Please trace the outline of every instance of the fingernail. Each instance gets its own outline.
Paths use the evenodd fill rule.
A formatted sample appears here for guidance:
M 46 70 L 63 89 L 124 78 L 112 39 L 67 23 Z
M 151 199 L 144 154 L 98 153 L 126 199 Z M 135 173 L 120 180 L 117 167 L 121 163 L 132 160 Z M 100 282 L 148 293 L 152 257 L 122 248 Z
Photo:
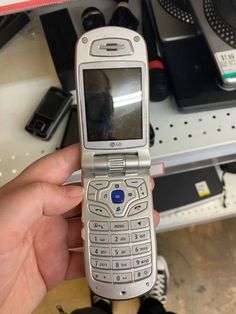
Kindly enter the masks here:
M 69 185 L 65 186 L 62 186 L 62 190 L 66 193 L 67 196 L 72 197 L 76 197 L 81 196 L 81 195 L 83 192 L 83 187 L 79 186 Z

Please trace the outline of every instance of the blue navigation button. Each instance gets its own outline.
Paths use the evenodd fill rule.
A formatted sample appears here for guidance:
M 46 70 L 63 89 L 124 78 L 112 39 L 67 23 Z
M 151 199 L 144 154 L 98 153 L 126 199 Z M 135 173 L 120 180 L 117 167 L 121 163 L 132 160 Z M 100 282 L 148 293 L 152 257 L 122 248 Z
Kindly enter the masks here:
M 124 202 L 125 195 L 123 190 L 114 190 L 113 192 L 112 190 L 111 196 L 112 202 L 115 204 L 119 204 Z

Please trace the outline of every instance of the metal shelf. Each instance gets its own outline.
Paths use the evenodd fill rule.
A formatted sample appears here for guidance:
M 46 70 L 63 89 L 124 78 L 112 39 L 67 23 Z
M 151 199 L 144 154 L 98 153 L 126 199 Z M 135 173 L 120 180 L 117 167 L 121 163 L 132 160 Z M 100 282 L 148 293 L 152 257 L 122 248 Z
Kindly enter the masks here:
M 38 15 L 48 10 L 55 10 L 56 7 L 39 9 L 33 12 L 33 22 L 22 31 L 6 46 L 0 52 L 0 66 L 1 70 L 0 83 L 0 115 L 1 119 L 0 128 L 0 186 L 12 179 L 32 162 L 46 154 L 54 151 L 60 144 L 65 126 L 66 118 L 62 123 L 53 137 L 48 143 L 33 137 L 24 130 L 25 125 L 39 101 L 50 86 L 60 86 L 42 30 L 37 18 Z M 151 120 L 155 133 L 155 145 L 151 148 L 152 164 L 152 174 L 157 174 L 161 173 L 161 163 L 165 164 L 167 174 L 191 169 L 236 159 L 236 108 L 223 109 L 189 114 L 179 112 L 173 99 L 169 98 L 163 102 L 151 103 Z M 188 224 L 196 223 L 236 215 L 236 210 L 233 209 L 235 194 L 235 190 L 230 197 L 230 205 L 228 209 L 224 209 L 220 201 L 216 199 L 210 203 L 200 206 L 197 211 L 189 209 L 162 214 L 162 219 L 159 230 L 170 230 Z M 81 34 L 80 14 L 87 5 L 89 1 L 81 0 L 66 5 L 69 9 L 78 34 Z M 104 0 L 96 4 L 107 16 L 111 15 L 113 8 L 110 0 Z M 96 1 L 92 1 L 88 5 L 94 5 Z M 131 1 L 131 7 L 135 5 L 135 1 Z M 75 175 L 71 180 L 79 178 Z M 61 5 L 57 8 L 66 7 Z M 137 11 L 137 16 L 141 13 Z

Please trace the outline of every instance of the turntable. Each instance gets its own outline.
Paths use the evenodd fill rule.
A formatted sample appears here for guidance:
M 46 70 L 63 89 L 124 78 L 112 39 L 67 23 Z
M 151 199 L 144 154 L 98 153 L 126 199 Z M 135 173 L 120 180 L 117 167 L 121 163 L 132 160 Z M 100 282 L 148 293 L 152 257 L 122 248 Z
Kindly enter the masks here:
M 158 25 L 159 36 L 162 41 L 168 41 L 182 39 L 191 37 L 196 35 L 196 30 L 194 26 L 194 22 L 193 17 L 191 13 L 191 8 L 187 0 L 151 0 L 153 11 L 156 21 Z
M 208 46 L 215 61 L 220 75 L 221 82 L 222 87 L 229 90 L 236 89 L 236 0 L 188 0 L 191 4 L 196 20 L 207 42 Z
M 236 0 L 150 0 L 155 18 L 159 36 L 159 42 L 169 77 L 170 84 L 177 104 L 179 108 L 182 112 L 192 112 L 202 110 L 208 110 L 236 106 L 236 52 L 235 48 L 236 44 L 235 40 L 236 20 Z

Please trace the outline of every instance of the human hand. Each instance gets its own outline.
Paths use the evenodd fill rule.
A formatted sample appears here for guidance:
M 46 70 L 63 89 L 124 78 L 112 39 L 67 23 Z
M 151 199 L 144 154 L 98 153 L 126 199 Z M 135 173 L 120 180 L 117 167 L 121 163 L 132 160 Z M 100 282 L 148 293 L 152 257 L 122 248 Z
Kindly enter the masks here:
M 82 201 L 83 191 L 80 186 L 61 186 L 73 171 L 77 170 L 80 165 L 80 155 L 78 145 L 74 145 L 45 157 L 30 166 L 15 179 L 0 189 L 0 276 L 1 280 L 0 301 L 0 313 L 4 314 L 15 313 L 21 314 L 26 313 L 31 313 L 40 302 L 49 290 L 55 287 L 64 280 L 78 278 L 84 274 L 83 253 L 69 251 L 68 249 L 82 246 L 81 231 L 81 219 L 68 221 L 64 218 L 63 214 L 74 208 Z M 154 215 L 155 226 L 159 221 L 159 215 L 155 210 Z M 154 182 L 151 178 L 151 186 L 154 187 Z
M 65 279 L 78 278 L 84 274 L 83 253 L 67 251 L 71 248 L 82 246 L 81 231 L 81 219 L 68 221 L 61 215 L 80 204 L 83 196 L 83 189 L 79 186 L 61 186 L 73 171 L 77 170 L 80 166 L 80 155 L 78 145 L 74 145 L 45 157 L 30 166 L 15 179 L 0 189 L 0 309 L 0 313 L 4 314 L 17 313 L 31 313 L 44 297 L 48 290 L 56 286 Z

